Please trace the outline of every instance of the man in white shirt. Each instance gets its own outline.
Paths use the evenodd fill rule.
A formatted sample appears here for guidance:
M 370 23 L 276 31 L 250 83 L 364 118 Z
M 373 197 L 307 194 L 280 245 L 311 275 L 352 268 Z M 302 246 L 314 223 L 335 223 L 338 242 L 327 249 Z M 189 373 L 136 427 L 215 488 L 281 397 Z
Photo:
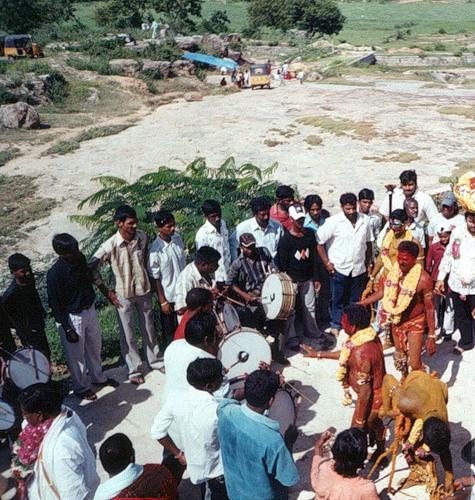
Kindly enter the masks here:
M 392 198 L 392 206 L 391 210 L 399 209 L 403 209 L 403 203 L 405 198 L 413 197 L 419 202 L 419 212 L 416 221 L 419 222 L 430 220 L 438 214 L 437 209 L 430 195 L 423 192 L 419 191 L 417 183 L 417 175 L 415 170 L 406 170 L 401 173 L 399 177 L 400 181 L 400 188 L 395 188 Z M 379 210 L 380 213 L 388 220 L 390 211 L 389 202 L 389 193 L 384 200 Z
M 186 375 L 189 387 L 181 391 L 174 392 L 173 396 L 166 399 L 162 408 L 155 418 L 151 431 L 152 438 L 157 440 L 178 460 L 181 465 L 186 466 L 192 483 L 202 485 L 202 498 L 227 499 L 223 468 L 217 430 L 217 409 L 219 401 L 213 396 L 214 392 L 220 388 L 223 380 L 223 367 L 220 361 L 216 359 L 198 358 L 191 362 L 187 368 Z M 174 423 L 181 437 L 181 446 L 177 445 L 168 433 L 170 426 Z
M 441 212 L 432 218 L 430 219 L 428 229 L 427 227 L 429 247 L 433 243 L 439 242 L 438 232 L 444 227 L 444 231 L 450 232 L 457 227 L 465 224 L 465 217 L 459 213 L 459 208 L 454 194 L 452 191 L 448 191 L 442 196 L 441 203 Z
M 173 340 L 174 333 L 178 325 L 174 302 L 176 282 L 180 273 L 184 268 L 186 264 L 183 241 L 179 234 L 175 233 L 175 220 L 173 214 L 167 211 L 159 211 L 155 213 L 154 218 L 158 233 L 150 248 L 148 262 L 148 272 L 155 284 L 161 311 L 160 317 L 161 323 L 162 340 L 163 351 Z
M 204 224 L 198 229 L 195 239 L 195 246 L 197 250 L 204 246 L 208 246 L 218 251 L 221 256 L 217 270 L 215 272 L 215 277 L 216 281 L 222 283 L 226 281 L 228 272 L 231 264 L 231 257 L 228 232 L 226 224 L 222 218 L 221 205 L 215 200 L 205 200 L 202 205 L 202 211 L 206 220 Z
M 283 226 L 275 220 L 270 218 L 270 209 L 272 204 L 268 198 L 264 197 L 259 197 L 251 200 L 251 209 L 253 217 L 242 222 L 236 227 L 233 240 L 233 261 L 237 259 L 237 250 L 239 246 L 238 242 L 241 235 L 245 233 L 250 233 L 256 238 L 256 247 L 264 247 L 268 249 L 272 257 L 275 258 L 279 242 L 284 233 Z
M 180 274 L 175 285 L 175 309 L 180 322 L 186 310 L 186 294 L 193 288 L 205 288 L 210 290 L 213 294 L 217 293 L 216 283 L 214 274 L 219 265 L 218 263 L 221 257 L 220 253 L 216 250 L 208 246 L 203 246 L 196 252 L 194 261 L 187 265 Z
M 331 278 L 332 297 L 331 306 L 331 332 L 337 337 L 341 329 L 341 320 L 343 309 L 346 305 L 355 303 L 359 301 L 373 266 L 373 256 L 372 243 L 374 238 L 368 217 L 357 212 L 357 198 L 353 193 L 345 193 L 339 198 L 342 212 L 327 219 L 317 232 L 318 252 L 324 265 L 330 274 Z
M 475 212 L 465 212 L 466 224 L 455 228 L 452 232 L 449 244 L 446 249 L 439 268 L 438 279 L 435 286 L 436 290 L 441 293 L 445 292 L 445 278 L 449 274 L 448 283 L 454 303 L 455 325 L 460 331 L 461 338 L 458 344 L 454 349 L 454 354 L 461 355 L 464 351 L 473 349 L 474 345 L 475 310 Z

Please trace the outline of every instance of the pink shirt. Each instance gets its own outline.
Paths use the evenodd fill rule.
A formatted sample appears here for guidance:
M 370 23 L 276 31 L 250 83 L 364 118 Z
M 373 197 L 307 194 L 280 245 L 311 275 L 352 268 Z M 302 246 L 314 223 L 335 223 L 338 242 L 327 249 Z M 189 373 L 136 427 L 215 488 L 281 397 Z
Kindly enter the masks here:
M 278 211 L 277 204 L 275 204 L 271 206 L 270 213 L 270 218 L 275 220 L 281 223 L 285 229 L 289 231 L 292 228 L 293 224 L 292 218 L 290 218 L 290 216 L 283 214 L 282 213 Z
M 371 480 L 360 477 L 360 476 L 349 478 L 341 476 L 335 472 L 333 468 L 334 460 L 318 456 L 314 456 L 311 472 L 311 480 L 312 486 L 316 494 L 315 500 L 380 500 L 374 484 Z

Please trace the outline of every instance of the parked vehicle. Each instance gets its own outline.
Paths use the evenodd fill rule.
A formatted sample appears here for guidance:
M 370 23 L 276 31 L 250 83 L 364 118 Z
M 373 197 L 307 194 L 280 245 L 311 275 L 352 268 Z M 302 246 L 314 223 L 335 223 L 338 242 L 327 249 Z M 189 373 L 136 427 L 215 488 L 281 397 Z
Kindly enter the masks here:
M 28 34 L 22 34 L 20 35 L 9 35 L 5 36 L 4 47 L 4 56 L 6 56 L 10 59 L 14 59 L 20 57 L 44 57 L 44 53 L 33 36 Z
M 270 79 L 270 64 L 255 64 L 250 66 L 250 83 L 252 91 L 256 87 L 262 87 L 260 88 L 266 87 L 270 89 L 271 80 Z

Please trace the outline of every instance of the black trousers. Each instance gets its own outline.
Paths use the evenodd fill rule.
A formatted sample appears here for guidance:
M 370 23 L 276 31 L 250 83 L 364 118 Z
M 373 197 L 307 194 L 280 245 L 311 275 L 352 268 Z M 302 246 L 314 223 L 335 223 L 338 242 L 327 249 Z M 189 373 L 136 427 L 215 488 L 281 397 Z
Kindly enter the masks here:
M 461 338 L 458 345 L 461 349 L 468 350 L 473 349 L 474 345 L 474 336 L 475 320 L 472 316 L 472 311 L 475 307 L 475 295 L 467 295 L 465 301 L 461 300 L 458 293 L 451 291 L 454 305 L 455 327 L 460 330 Z

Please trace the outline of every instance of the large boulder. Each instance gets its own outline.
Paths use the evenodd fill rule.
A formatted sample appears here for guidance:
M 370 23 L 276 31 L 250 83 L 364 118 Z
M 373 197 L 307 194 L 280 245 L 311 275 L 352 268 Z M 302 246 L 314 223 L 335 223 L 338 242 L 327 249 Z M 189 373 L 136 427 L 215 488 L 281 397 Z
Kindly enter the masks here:
M 227 52 L 226 56 L 236 62 L 237 62 L 240 60 L 241 56 L 241 52 L 240 52 L 227 48 Z
M 38 114 L 34 107 L 23 102 L 16 102 L 18 103 L 0 106 L 0 124 L 8 128 L 28 128 L 32 129 L 40 127 L 40 119 Z
M 180 49 L 193 52 L 197 50 L 198 47 L 196 42 L 194 38 L 190 36 L 176 36 L 174 39 L 175 43 L 177 44 Z
M 203 44 L 208 46 L 210 47 L 221 54 L 223 53 L 225 48 L 225 44 L 223 40 L 217 35 L 215 34 L 209 34 L 203 38 Z
M 321 74 L 317 72 L 310 72 L 305 78 L 306 81 L 308 82 L 312 82 L 320 80 L 323 78 Z
M 167 61 L 156 61 L 145 59 L 142 65 L 142 72 L 154 72 L 158 71 L 162 78 L 168 78 L 171 70 L 172 64 Z
M 114 59 L 109 61 L 109 68 L 116 68 L 120 69 L 123 75 L 128 76 L 136 76 L 140 69 L 140 66 L 138 62 L 132 59 Z
M 238 33 L 231 33 L 225 36 L 224 37 L 224 42 L 226 43 L 237 42 L 241 42 L 241 35 Z
M 179 75 L 194 75 L 195 73 L 195 69 L 194 65 L 191 61 L 185 60 L 176 60 L 178 61 L 174 61 L 171 65 L 171 70 L 174 74 Z

